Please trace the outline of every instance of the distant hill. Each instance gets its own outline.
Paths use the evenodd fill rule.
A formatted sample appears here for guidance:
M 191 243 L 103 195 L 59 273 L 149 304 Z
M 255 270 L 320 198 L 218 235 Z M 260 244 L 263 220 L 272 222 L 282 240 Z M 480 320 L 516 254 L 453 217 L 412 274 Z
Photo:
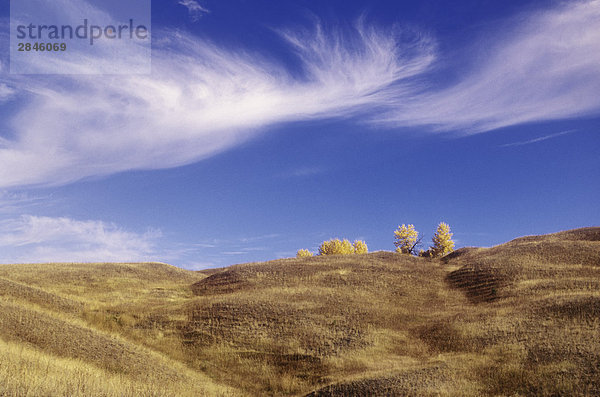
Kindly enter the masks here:
M 600 395 L 600 228 L 585 228 L 541 236 L 522 237 L 492 248 L 462 248 L 437 261 L 381 251 L 364 255 L 317 257 L 244 264 L 210 271 L 191 272 L 163 264 L 65 264 L 0 266 L 0 395 L 311 395 L 315 396 L 384 395 Z

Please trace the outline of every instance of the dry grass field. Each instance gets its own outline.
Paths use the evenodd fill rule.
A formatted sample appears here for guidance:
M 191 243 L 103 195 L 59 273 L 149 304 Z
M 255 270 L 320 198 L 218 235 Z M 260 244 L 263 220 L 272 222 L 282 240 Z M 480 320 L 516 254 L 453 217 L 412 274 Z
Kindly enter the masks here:
M 463 248 L 437 261 L 387 252 L 347 256 L 316 257 L 245 264 L 193 273 L 161 263 L 0 265 L 0 396 L 80 395 L 107 396 L 285 395 L 338 396 L 358 395 L 471 396 L 500 395 L 513 396 L 600 395 L 600 228 L 588 228 L 542 236 L 523 237 L 492 248 Z

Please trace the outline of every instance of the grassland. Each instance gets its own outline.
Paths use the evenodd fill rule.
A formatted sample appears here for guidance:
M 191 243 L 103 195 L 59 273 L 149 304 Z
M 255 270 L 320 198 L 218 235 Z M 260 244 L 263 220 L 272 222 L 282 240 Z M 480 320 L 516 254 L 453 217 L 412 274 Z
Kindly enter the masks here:
M 385 252 L 348 256 L 317 257 L 246 264 L 194 273 L 160 263 L 0 265 L 0 396 L 79 395 L 109 396 L 264 395 L 422 395 L 463 396 L 496 395 L 600 395 L 600 228 L 587 228 L 549 235 L 524 237 L 492 248 L 463 248 L 437 261 Z

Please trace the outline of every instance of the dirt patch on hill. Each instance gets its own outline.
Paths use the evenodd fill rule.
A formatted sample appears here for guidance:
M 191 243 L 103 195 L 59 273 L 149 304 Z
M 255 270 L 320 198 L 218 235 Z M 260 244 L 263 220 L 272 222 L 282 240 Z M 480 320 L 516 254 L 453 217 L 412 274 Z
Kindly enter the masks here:
M 482 265 L 466 265 L 455 271 L 448 273 L 446 280 L 451 286 L 462 290 L 472 302 L 476 303 L 485 302 L 491 302 L 497 300 L 500 296 L 500 289 L 507 285 L 506 277 L 495 271 L 493 267 Z
M 198 296 L 224 294 L 232 293 L 250 287 L 250 284 L 241 272 L 235 271 L 224 271 L 212 275 L 191 285 L 193 293 Z
M 439 390 L 448 379 L 448 375 L 445 370 L 444 366 L 434 366 L 410 370 L 397 375 L 392 375 L 370 378 L 360 379 L 347 382 L 330 385 L 310 393 L 305 397 L 359 396 L 417 396 L 428 395 L 435 390 Z

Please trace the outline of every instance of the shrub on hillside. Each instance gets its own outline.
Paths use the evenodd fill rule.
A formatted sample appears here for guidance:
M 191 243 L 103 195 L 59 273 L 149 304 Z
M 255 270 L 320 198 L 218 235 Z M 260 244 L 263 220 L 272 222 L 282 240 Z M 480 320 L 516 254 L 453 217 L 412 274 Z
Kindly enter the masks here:
M 438 257 L 443 256 L 453 251 L 455 243 L 452 240 L 453 233 L 450 233 L 450 228 L 448 224 L 441 222 L 438 226 L 436 233 L 432 239 L 433 245 L 430 249 L 432 257 Z
M 313 253 L 306 249 L 301 249 L 297 251 L 297 258 L 308 257 L 312 257 L 313 255 Z
M 357 254 L 364 254 L 368 253 L 368 249 L 367 245 L 364 241 L 360 240 L 355 240 L 353 245 L 354 247 L 354 253 Z
M 365 242 L 360 240 L 356 240 L 353 245 L 348 239 L 341 240 L 336 238 L 328 241 L 324 241 L 319 248 L 319 255 L 342 255 L 359 254 L 363 254 L 368 252 L 367 246 Z

